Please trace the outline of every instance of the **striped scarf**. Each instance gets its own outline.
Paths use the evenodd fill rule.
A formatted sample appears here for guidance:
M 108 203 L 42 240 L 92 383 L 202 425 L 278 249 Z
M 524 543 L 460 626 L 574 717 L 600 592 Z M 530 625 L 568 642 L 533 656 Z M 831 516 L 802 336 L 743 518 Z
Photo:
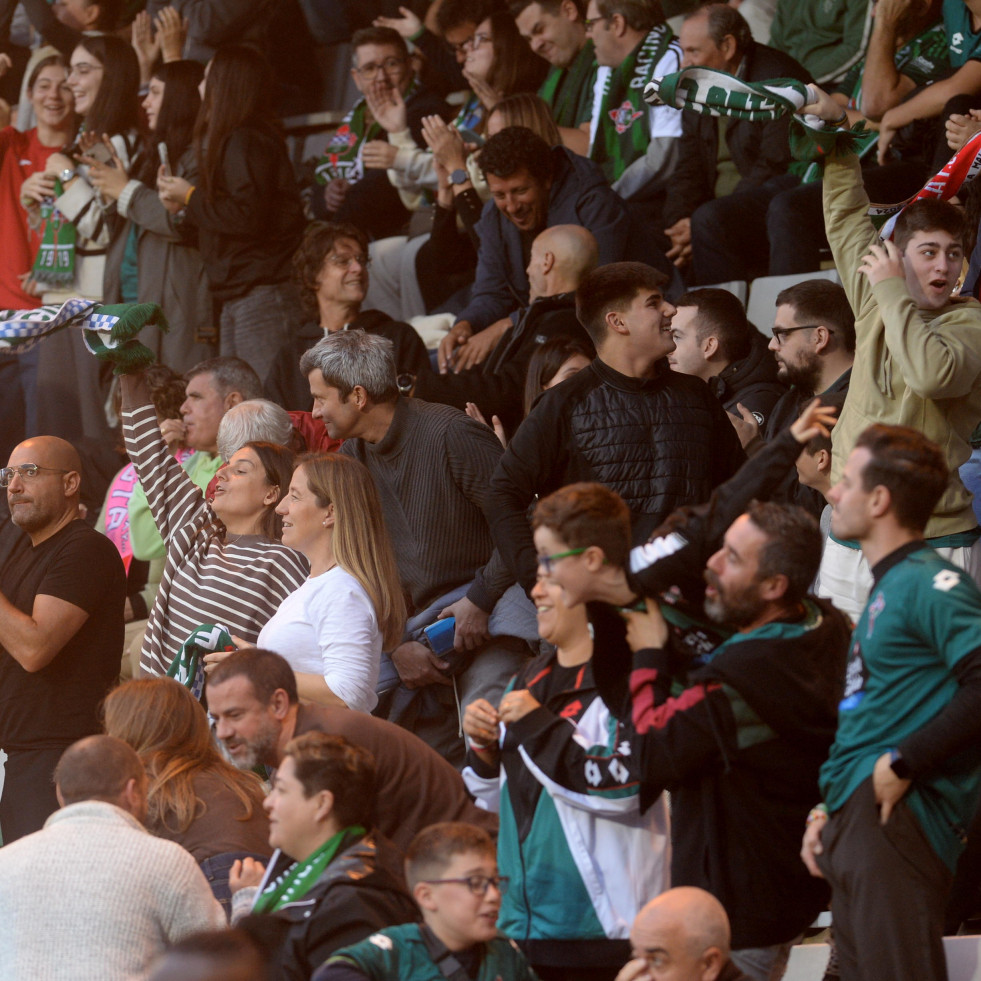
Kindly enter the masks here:
M 753 121 L 767 121 L 789 114 L 793 115 L 790 141 L 796 159 L 813 159 L 814 154 L 825 155 L 854 151 L 869 135 L 862 122 L 848 130 L 831 127 L 816 116 L 801 113 L 802 108 L 815 100 L 807 85 L 796 80 L 783 78 L 751 83 L 725 73 L 704 68 L 689 68 L 650 82 L 645 89 L 645 100 L 652 105 L 664 104 L 710 116 L 726 116 Z M 981 171 L 981 132 L 973 137 L 914 195 L 902 202 L 870 205 L 868 213 L 883 240 L 891 238 L 898 215 L 912 202 L 932 198 L 946 201 L 973 181 Z

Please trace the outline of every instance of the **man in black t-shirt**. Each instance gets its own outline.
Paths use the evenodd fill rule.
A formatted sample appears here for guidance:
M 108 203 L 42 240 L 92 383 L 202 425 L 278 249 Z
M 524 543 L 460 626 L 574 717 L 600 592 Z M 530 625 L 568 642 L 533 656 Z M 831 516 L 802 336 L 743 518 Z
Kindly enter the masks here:
M 87 526 L 79 517 L 80 460 L 71 444 L 54 437 L 35 437 L 16 446 L 5 469 L 0 470 L 0 486 L 5 487 L 12 521 L 29 536 L 32 548 L 17 555 L 0 570 L 0 745 L 7 754 L 3 793 L 0 802 L 0 829 L 4 844 L 41 828 L 49 814 L 58 808 L 51 776 L 63 750 L 77 739 L 100 731 L 99 704 L 118 676 L 125 596 L 125 573 L 118 553 L 110 541 Z

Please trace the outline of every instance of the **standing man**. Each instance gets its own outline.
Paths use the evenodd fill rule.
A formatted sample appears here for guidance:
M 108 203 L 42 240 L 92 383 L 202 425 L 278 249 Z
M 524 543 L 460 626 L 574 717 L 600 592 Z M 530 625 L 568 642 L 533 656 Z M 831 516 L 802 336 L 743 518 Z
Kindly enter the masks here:
M 593 42 L 588 38 L 580 0 L 515 0 L 510 9 L 520 33 L 528 42 L 532 51 L 552 66 L 538 93 L 548 107 L 562 135 L 564 145 L 584 154 L 588 148 L 588 136 L 580 127 L 590 119 L 596 70 Z
M 399 395 L 390 341 L 360 332 L 339 332 L 324 339 L 301 358 L 301 371 L 308 377 L 314 402 L 313 416 L 322 420 L 331 438 L 346 440 L 341 450 L 367 466 L 378 488 L 403 587 L 409 595 L 411 613 L 402 644 L 382 664 L 380 689 L 402 680 L 389 717 L 400 721 L 453 762 L 462 764 L 465 749 L 460 727 L 460 708 L 481 697 L 496 704 L 510 678 L 530 653 L 529 642 L 538 640 L 534 610 L 495 551 L 484 511 L 490 480 L 503 449 L 493 432 L 457 409 Z M 446 617 L 455 617 L 454 648 L 440 657 L 425 643 L 424 628 Z
M 840 971 L 843 981 L 877 978 L 914 981 L 946 977 L 942 940 L 945 908 L 954 870 L 978 802 L 981 778 L 981 594 L 968 575 L 943 559 L 923 541 L 924 530 L 950 479 L 944 453 L 921 433 L 904 427 L 873 425 L 860 435 L 831 494 L 833 535 L 859 542 L 873 573 L 873 592 L 852 636 L 836 739 L 819 777 L 824 803 L 810 812 L 801 854 L 811 873 L 830 882 Z
M 30 537 L 31 547 L 0 568 L 0 745 L 7 755 L 0 811 L 0 833 L 5 844 L 40 829 L 58 805 L 51 776 L 64 749 L 79 738 L 100 732 L 100 702 L 117 679 L 124 632 L 125 572 L 114 544 L 82 521 L 79 512 L 80 460 L 72 445 L 55 437 L 35 437 L 16 446 L 5 469 L 0 470 L 0 485 L 5 487 L 12 521 Z
M 676 350 L 667 357 L 673 370 L 700 378 L 706 382 L 728 412 L 737 417 L 740 404 L 751 413 L 758 425 L 763 426 L 773 406 L 787 389 L 778 379 L 776 366 L 768 350 L 766 338 L 748 321 L 742 304 L 736 296 L 724 289 L 706 288 L 686 293 L 677 300 L 676 311 L 671 323 L 671 333 Z
M 915 201 L 898 214 L 891 241 L 882 241 L 868 214 L 869 201 L 863 185 L 860 161 L 853 152 L 828 156 L 824 180 L 824 210 L 829 243 L 851 307 L 856 311 L 856 351 L 849 393 L 833 435 L 832 481 L 837 482 L 859 435 L 872 422 L 913 427 L 941 446 L 950 478 L 924 530 L 927 542 L 978 582 L 981 577 L 981 546 L 970 494 L 956 471 L 971 455 L 970 437 L 981 415 L 981 305 L 972 297 L 952 296 L 963 262 L 966 231 L 963 212 L 948 202 L 930 198 Z M 861 612 L 871 586 L 871 575 L 859 552 L 834 533 L 825 550 L 821 574 L 821 591 L 846 611 Z M 841 120 L 842 108 L 827 94 L 816 88 L 817 101 L 806 109 L 833 125 Z
M 630 509 L 635 543 L 643 542 L 668 514 L 678 506 L 706 501 L 715 487 L 736 472 L 745 457 L 725 411 L 702 381 L 671 371 L 666 359 L 674 349 L 670 323 L 676 309 L 663 297 L 666 276 L 648 265 L 624 262 L 601 266 L 583 279 L 576 294 L 577 316 L 596 346 L 597 358 L 570 380 L 544 393 L 514 436 L 497 467 L 487 494 L 486 512 L 499 550 L 519 583 L 529 592 L 535 583 L 537 562 L 526 510 L 532 502 L 573 481 L 599 481 L 621 494 Z
M 761 122 L 683 112 L 679 160 L 664 212 L 665 232 L 673 244 L 667 256 L 679 267 L 692 263 L 691 282 L 696 285 L 709 285 L 734 279 L 749 280 L 768 272 L 769 258 L 765 206 L 775 194 L 797 184 L 800 179 L 786 172 L 791 162 L 787 116 Z M 750 83 L 784 76 L 810 82 L 810 75 L 801 65 L 780 51 L 754 42 L 748 25 L 735 8 L 722 2 L 697 8 L 684 19 L 680 35 L 684 68 L 698 66 L 729 73 Z

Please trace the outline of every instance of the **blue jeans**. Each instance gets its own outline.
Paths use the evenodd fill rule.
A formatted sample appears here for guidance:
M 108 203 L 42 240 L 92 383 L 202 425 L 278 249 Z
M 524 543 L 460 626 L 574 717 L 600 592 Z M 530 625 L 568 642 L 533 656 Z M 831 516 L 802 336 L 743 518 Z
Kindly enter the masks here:
M 269 860 L 269 856 L 245 852 L 230 852 L 213 856 L 202 861 L 199 865 L 207 880 L 214 896 L 221 904 L 227 919 L 231 916 L 231 893 L 229 887 L 229 875 L 231 868 L 235 861 L 250 857 L 266 864 Z
M 792 947 L 800 941 L 800 937 L 785 943 L 771 946 L 754 948 L 746 948 L 731 951 L 731 959 L 741 971 L 755 981 L 779 981 L 784 976 Z

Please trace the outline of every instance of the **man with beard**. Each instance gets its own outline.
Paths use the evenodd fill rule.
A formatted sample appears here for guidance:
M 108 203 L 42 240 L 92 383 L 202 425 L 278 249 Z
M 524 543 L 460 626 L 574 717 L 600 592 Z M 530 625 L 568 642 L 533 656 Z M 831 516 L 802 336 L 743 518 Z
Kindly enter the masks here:
M 842 613 L 806 593 L 820 562 L 821 538 L 815 522 L 798 507 L 756 501 L 740 515 L 746 494 L 764 493 L 773 476 L 792 464 L 801 443 L 826 430 L 827 418 L 811 406 L 805 417 L 716 492 L 708 506 L 680 509 L 648 544 L 632 550 L 628 573 L 608 562 L 598 541 L 613 505 L 590 512 L 567 508 L 560 527 L 536 528 L 540 572 L 563 586 L 567 604 L 592 600 L 589 613 L 604 655 L 593 666 L 602 699 L 620 718 L 630 718 L 637 732 L 633 749 L 640 755 L 642 808 L 665 789 L 672 794 L 672 884 L 704 888 L 720 899 L 732 923 L 733 961 L 752 978 L 780 977 L 791 945 L 826 903 L 828 892 L 815 890 L 799 860 L 799 843 L 786 823 L 794 814 L 803 821 L 834 735 L 850 625 Z M 695 571 L 704 569 L 704 623 L 699 629 Z M 646 601 L 646 612 L 623 612 L 605 604 L 637 607 L 637 594 L 660 598 Z M 672 698 L 673 683 L 680 681 L 684 689 Z M 556 493 L 575 495 L 575 484 Z M 626 649 L 622 618 L 627 619 Z
M 20 443 L 12 452 L 7 467 L 0 469 L 0 486 L 5 487 L 12 522 L 28 535 L 31 547 L 4 564 L 0 574 L 0 745 L 7 755 L 0 811 L 0 830 L 5 844 L 39 829 L 58 807 L 52 775 L 63 751 L 78 739 L 100 732 L 100 703 L 117 678 L 124 631 L 125 571 L 113 543 L 81 520 L 79 506 L 81 460 L 72 445 L 56 437 L 41 436 Z
M 774 405 L 762 430 L 750 411 L 742 410 L 742 421 L 735 424 L 748 457 L 754 455 L 763 445 L 788 428 L 800 415 L 805 405 L 815 396 L 847 393 L 855 351 L 855 317 L 842 286 L 827 280 L 816 279 L 801 282 L 782 291 L 777 295 L 775 320 L 769 345 L 778 367 L 778 379 L 792 387 Z M 824 498 L 814 490 L 799 484 L 792 470 L 771 498 L 801 505 L 817 518 L 825 506 Z
M 271 770 L 281 765 L 285 746 L 295 737 L 313 731 L 344 737 L 350 743 L 367 749 L 374 759 L 378 802 L 375 823 L 379 830 L 403 851 L 417 832 L 428 825 L 444 821 L 462 821 L 481 826 L 496 836 L 497 816 L 472 804 L 460 774 L 441 756 L 406 729 L 370 715 L 341 707 L 299 702 L 293 670 L 281 655 L 261 649 L 247 648 L 235 652 L 217 665 L 208 678 L 207 695 L 209 712 L 215 724 L 215 734 L 236 766 L 247 770 L 261 765 Z

